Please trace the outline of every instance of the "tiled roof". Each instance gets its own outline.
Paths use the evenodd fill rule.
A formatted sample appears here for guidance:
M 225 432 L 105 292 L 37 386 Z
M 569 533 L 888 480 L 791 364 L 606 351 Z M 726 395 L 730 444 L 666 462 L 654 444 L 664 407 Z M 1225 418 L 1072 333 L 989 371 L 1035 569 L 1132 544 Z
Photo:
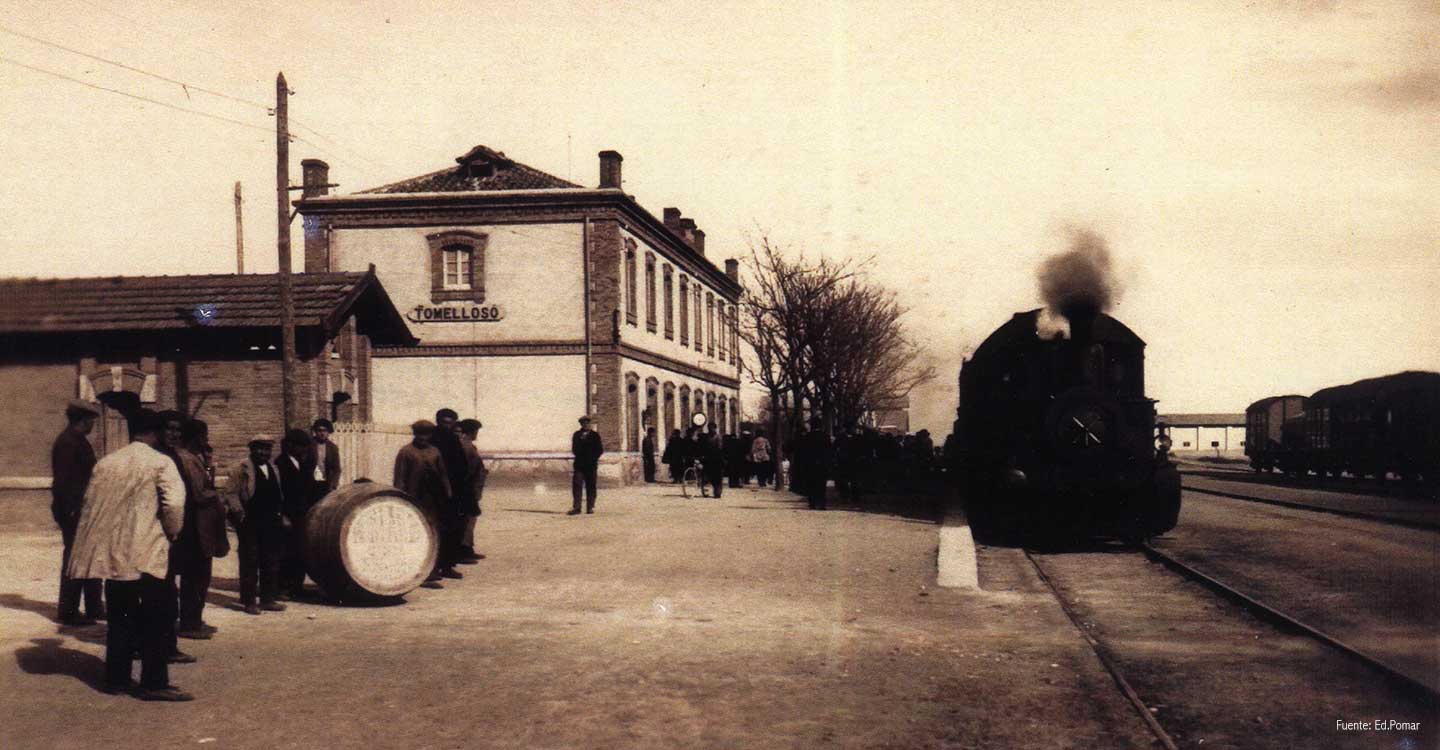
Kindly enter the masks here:
M 1157 417 L 1157 422 L 1161 422 L 1171 427 L 1191 427 L 1198 426 L 1205 427 L 1244 426 L 1247 420 L 1243 413 L 1222 413 L 1220 414 L 1162 414 Z
M 549 189 L 573 189 L 583 187 L 507 158 L 503 153 L 481 145 L 474 148 L 466 154 L 456 158 L 457 167 L 446 169 L 360 192 L 364 194 L 382 194 Z
M 0 279 L 0 334 L 111 331 L 157 331 L 201 328 L 268 327 L 279 326 L 279 278 L 277 274 L 149 276 L 53 279 Z M 403 322 L 372 273 L 293 273 L 294 321 L 297 327 L 334 325 L 363 292 L 373 289 L 382 297 L 380 327 L 393 330 L 396 319 L 404 330 Z

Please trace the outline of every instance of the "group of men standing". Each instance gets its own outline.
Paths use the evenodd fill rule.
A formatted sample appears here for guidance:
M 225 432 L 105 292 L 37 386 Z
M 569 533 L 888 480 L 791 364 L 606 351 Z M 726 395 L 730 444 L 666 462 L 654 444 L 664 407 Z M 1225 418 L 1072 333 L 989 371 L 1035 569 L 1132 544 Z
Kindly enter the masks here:
M 752 478 L 757 479 L 761 488 L 765 487 L 775 475 L 774 456 L 769 440 L 762 431 L 752 437 L 748 430 L 739 435 L 721 435 L 713 424 L 707 428 L 691 427 L 684 433 L 677 429 L 671 432 L 660 460 L 668 466 L 671 482 L 683 481 L 685 470 L 695 463 L 700 463 L 702 481 L 713 489 L 714 497 L 720 497 L 727 479 L 730 488 L 746 486 Z M 655 429 L 650 427 L 642 444 L 642 458 L 646 482 L 656 482 L 655 443 Z
M 474 530 L 481 512 L 481 500 L 488 472 L 475 444 L 482 423 L 474 419 L 459 420 L 454 409 L 442 408 L 436 412 L 435 421 L 421 420 L 411 424 L 412 441 L 400 449 L 394 462 L 393 485 L 411 495 L 431 514 L 439 535 L 439 547 L 435 567 L 422 586 L 434 589 L 443 588 L 440 580 L 464 578 L 455 566 L 462 564 L 472 564 L 485 557 L 474 549 Z
M 251 615 L 285 610 L 284 600 L 301 594 L 306 574 L 302 554 L 303 518 L 312 506 L 337 486 L 341 470 L 339 452 L 328 439 L 334 428 L 328 420 L 316 420 L 309 433 L 299 428 L 286 431 L 279 460 L 271 460 L 274 440 L 261 434 L 249 441 L 249 454 L 232 472 L 225 497 L 218 492 L 207 423 L 175 411 L 136 410 L 127 417 L 130 444 L 97 461 L 88 438 L 99 415 L 97 406 L 78 399 L 66 406 L 67 425 L 52 446 L 52 513 L 61 530 L 63 546 L 58 619 L 66 625 L 85 625 L 108 619 L 104 689 L 111 693 L 132 691 L 147 700 L 186 701 L 194 697 L 169 683 L 168 665 L 197 661 L 178 647 L 180 637 L 207 641 L 219 630 L 202 619 L 215 559 L 230 553 L 227 519 L 237 530 L 242 610 Z M 138 654 L 142 663 L 140 684 L 132 683 L 132 658 Z

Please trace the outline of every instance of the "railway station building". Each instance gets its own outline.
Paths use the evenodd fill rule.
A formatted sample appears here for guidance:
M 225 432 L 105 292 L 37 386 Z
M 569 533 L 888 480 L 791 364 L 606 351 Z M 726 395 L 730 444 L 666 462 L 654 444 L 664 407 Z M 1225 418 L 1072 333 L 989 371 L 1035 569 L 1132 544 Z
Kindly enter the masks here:
M 213 275 L 0 280 L 0 392 L 5 394 L 6 419 L 0 421 L 0 487 L 40 489 L 51 485 L 50 444 L 65 425 L 66 403 L 77 398 L 94 404 L 101 415 L 90 438 L 101 457 L 129 442 L 124 418 L 133 408 L 176 409 L 208 422 L 217 467 L 229 467 L 246 457 L 249 438 L 258 433 L 283 434 L 279 279 L 275 274 Z M 414 341 L 410 328 L 370 268 L 352 272 L 293 275 L 298 411 L 309 421 L 319 417 L 351 422 L 368 420 L 373 409 L 370 354 L 376 346 L 400 346 Z M 347 471 L 346 480 L 361 476 Z
M 581 414 L 591 414 L 607 448 L 600 476 L 613 482 L 639 480 L 641 441 L 647 427 L 656 427 L 661 452 L 665 438 L 700 412 L 729 432 L 740 424 L 739 356 L 735 314 L 741 291 L 736 260 L 717 266 L 706 253 L 705 233 L 673 207 L 656 218 L 623 189 L 621 154 L 600 152 L 598 187 L 583 187 L 528 166 L 486 146 L 476 146 L 439 171 L 357 193 L 331 195 L 329 166 L 318 160 L 303 161 L 305 191 L 295 205 L 303 219 L 306 274 L 353 273 L 373 266 L 414 332 L 415 342 L 376 344 L 371 365 L 373 400 L 366 427 L 373 441 L 394 445 L 409 439 L 405 425 L 447 406 L 483 422 L 479 445 L 496 474 L 565 473 L 570 467 L 570 437 Z
M 1246 422 L 1245 413 L 1232 414 L 1166 414 L 1157 416 L 1157 423 L 1165 424 L 1172 441 L 1171 454 L 1216 455 L 1217 450 L 1220 456 L 1237 457 L 1243 455 L 1246 437 L 1245 428 Z

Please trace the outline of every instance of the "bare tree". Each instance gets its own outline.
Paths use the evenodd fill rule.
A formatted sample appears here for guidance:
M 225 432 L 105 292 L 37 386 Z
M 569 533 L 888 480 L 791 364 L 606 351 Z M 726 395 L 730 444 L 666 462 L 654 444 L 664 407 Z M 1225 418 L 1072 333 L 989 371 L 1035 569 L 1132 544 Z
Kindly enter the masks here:
M 901 321 L 906 311 L 893 293 L 863 277 L 869 261 L 808 260 L 801 252 L 790 258 L 762 234 L 753 244 L 745 295 L 742 301 L 741 337 L 749 344 L 754 363 L 747 366 L 748 378 L 768 391 L 772 428 L 779 444 L 781 414 L 788 416 L 791 435 L 798 431 L 805 412 L 822 417 L 828 427 L 857 421 L 868 411 L 891 406 L 904 398 L 913 388 L 935 377 L 934 368 L 921 364 L 920 349 L 907 334 Z

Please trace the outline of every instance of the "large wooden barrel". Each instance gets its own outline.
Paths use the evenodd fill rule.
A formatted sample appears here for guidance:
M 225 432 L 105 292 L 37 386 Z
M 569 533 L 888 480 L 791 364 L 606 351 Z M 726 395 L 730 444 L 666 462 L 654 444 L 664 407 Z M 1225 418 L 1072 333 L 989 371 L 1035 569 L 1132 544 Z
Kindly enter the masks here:
M 402 596 L 418 587 L 433 570 L 438 552 L 438 537 L 431 513 L 403 491 L 385 484 L 362 482 L 338 488 L 313 506 L 305 517 L 303 553 L 308 573 L 329 597 L 346 601 L 371 601 Z

